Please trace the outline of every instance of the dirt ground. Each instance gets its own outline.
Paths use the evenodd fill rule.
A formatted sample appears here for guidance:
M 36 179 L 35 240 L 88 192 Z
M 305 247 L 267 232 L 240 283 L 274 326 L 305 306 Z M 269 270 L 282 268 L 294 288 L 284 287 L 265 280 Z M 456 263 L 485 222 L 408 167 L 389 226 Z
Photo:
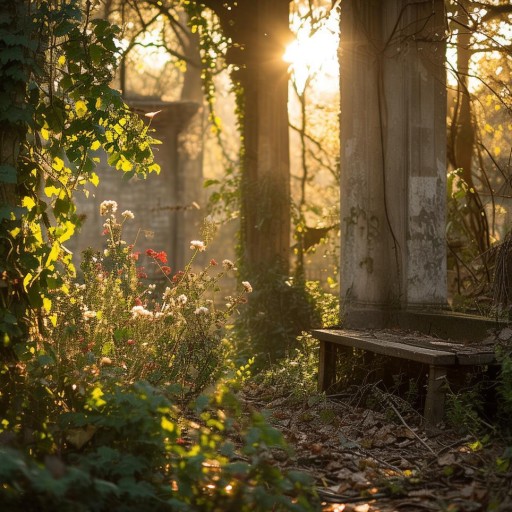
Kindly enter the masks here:
M 243 399 L 248 407 L 263 411 L 274 426 L 280 429 L 294 450 L 292 455 L 279 451 L 271 452 L 276 464 L 284 468 L 303 470 L 313 476 L 323 503 L 323 510 L 333 512 L 401 512 L 424 511 L 466 512 L 487 511 L 512 512 L 512 464 L 505 445 L 498 440 L 488 441 L 486 437 L 458 433 L 442 424 L 428 434 L 422 426 L 421 416 L 397 398 L 383 393 L 375 397 L 376 410 L 361 406 L 361 389 L 356 389 L 353 393 L 332 397 L 315 396 L 302 400 L 280 394 L 279 390 L 252 384 L 245 389 Z

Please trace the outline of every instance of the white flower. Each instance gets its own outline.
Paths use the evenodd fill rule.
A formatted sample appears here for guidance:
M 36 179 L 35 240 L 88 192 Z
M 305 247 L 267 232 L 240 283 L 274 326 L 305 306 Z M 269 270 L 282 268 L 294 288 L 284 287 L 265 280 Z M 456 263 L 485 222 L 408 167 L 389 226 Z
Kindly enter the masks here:
M 118 205 L 116 201 L 109 200 L 111 201 L 106 200 L 108 201 L 103 201 L 100 205 L 100 215 L 104 216 L 105 215 L 109 213 L 115 213 L 117 210 Z
M 244 289 L 247 293 L 251 293 L 253 290 L 252 286 L 251 285 L 248 281 L 244 281 L 243 280 L 242 285 Z
M 94 318 L 97 316 L 97 313 L 94 311 L 87 310 L 83 312 L 83 316 L 85 320 L 89 319 Z
M 138 317 L 145 318 L 152 317 L 152 313 L 146 309 L 142 306 L 135 306 L 131 309 L 132 317 L 133 318 L 140 318 Z
M 190 249 L 197 250 L 200 252 L 202 252 L 206 250 L 206 247 L 203 241 L 196 240 L 192 240 L 190 243 Z
M 121 213 L 122 217 L 126 219 L 130 219 L 132 220 L 134 219 L 134 215 L 132 211 L 128 210 L 126 210 Z
M 199 315 L 207 315 L 209 312 L 208 308 L 204 307 L 198 307 L 194 312 L 194 314 Z
M 185 305 L 187 302 L 187 296 L 183 294 L 182 294 L 178 296 L 176 300 L 177 300 L 177 303 L 181 305 Z
M 149 290 L 154 291 L 156 288 L 156 284 L 150 284 L 148 287 Z
M 225 270 L 231 270 L 235 268 L 235 267 L 234 263 L 231 260 L 225 259 L 222 262 L 222 264 Z

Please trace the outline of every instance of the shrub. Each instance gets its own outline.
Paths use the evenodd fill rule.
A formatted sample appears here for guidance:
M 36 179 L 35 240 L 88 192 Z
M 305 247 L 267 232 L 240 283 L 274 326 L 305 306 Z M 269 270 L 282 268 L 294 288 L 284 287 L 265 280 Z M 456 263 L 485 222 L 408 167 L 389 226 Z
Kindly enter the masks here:
M 106 384 L 95 386 L 75 412 L 60 414 L 59 421 L 60 450 L 49 450 L 36 460 L 19 449 L 0 447 L 0 499 L 4 510 L 51 511 L 156 511 L 252 511 L 285 510 L 302 511 L 315 510 L 318 503 L 308 476 L 292 471 L 285 473 L 273 466 L 268 452 L 272 448 L 287 449 L 282 436 L 258 415 L 253 415 L 247 427 L 242 428 L 243 420 L 237 412 L 240 404 L 225 385 L 220 385 L 210 397 L 201 396 L 188 411 L 189 420 L 173 402 L 173 389 L 158 389 L 142 381 L 130 385 Z
M 195 396 L 220 377 L 226 366 L 226 358 L 229 348 L 223 340 L 223 327 L 232 313 L 244 299 L 250 285 L 234 296 L 227 298 L 227 305 L 219 306 L 215 297 L 220 292 L 219 281 L 226 273 L 234 271 L 234 264 L 226 259 L 220 266 L 213 258 L 203 270 L 195 271 L 194 264 L 197 254 L 206 250 L 206 241 L 191 241 L 192 257 L 185 268 L 174 273 L 168 265 L 166 252 L 147 249 L 145 255 L 160 273 L 162 284 L 146 284 L 144 268 L 138 266 L 140 254 L 122 240 L 122 225 L 133 216 L 130 212 L 124 212 L 120 221 L 116 219 L 115 201 L 103 202 L 101 208 L 106 217 L 104 234 L 108 240 L 103 254 L 90 250 L 86 251 L 81 267 L 83 272 L 83 283 L 68 283 L 69 293 L 54 298 L 56 313 L 53 317 L 54 327 L 49 330 L 57 361 L 75 384 L 84 386 L 104 374 L 128 383 L 143 379 L 155 385 L 174 383 L 180 384 L 185 399 Z

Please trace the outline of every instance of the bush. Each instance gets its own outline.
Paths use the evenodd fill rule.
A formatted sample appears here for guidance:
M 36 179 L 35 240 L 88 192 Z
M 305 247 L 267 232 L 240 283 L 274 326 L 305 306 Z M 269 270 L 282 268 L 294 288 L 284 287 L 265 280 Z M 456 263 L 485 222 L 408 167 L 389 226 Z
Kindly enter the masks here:
M 8 407 L 0 419 L 0 501 L 3 510 L 50 511 L 221 511 L 314 510 L 317 503 L 310 478 L 298 472 L 282 472 L 272 464 L 271 450 L 287 448 L 280 433 L 269 426 L 259 414 L 246 419 L 232 390 L 247 378 L 250 364 L 237 369 L 226 359 L 230 348 L 223 339 L 223 328 L 230 315 L 252 289 L 248 282 L 242 283 L 243 289 L 219 308 L 214 296 L 220 292 L 219 281 L 226 272 L 234 271 L 234 264 L 226 259 L 220 266 L 212 259 L 203 271 L 193 268 L 194 258 L 206 249 L 209 227 L 204 232 L 205 241 L 191 241 L 192 258 L 184 270 L 171 274 L 165 253 L 149 249 L 145 253 L 166 280 L 161 290 L 146 283 L 134 249 L 122 241 L 122 225 L 133 216 L 125 211 L 120 222 L 115 217 L 117 205 L 111 201 L 102 204 L 102 212 L 108 216 L 104 226 L 108 244 L 103 254 L 88 251 L 83 260 L 83 283 L 67 281 L 67 293 L 54 296 L 52 314 L 46 317 L 44 333 L 25 345 L 16 344 L 18 363 L 8 369 L 17 393 L 0 393 Z M 208 385 L 211 392 L 202 395 Z
M 280 265 L 272 269 L 268 269 L 264 272 L 254 272 L 251 281 L 254 287 L 254 291 L 242 313 L 236 322 L 235 328 L 240 342 L 239 352 L 247 356 L 256 354 L 256 367 L 264 367 L 293 352 L 297 349 L 296 339 L 302 332 L 321 325 L 321 315 L 315 301 L 314 295 L 303 279 L 286 276 L 280 270 Z
M 0 499 L 4 510 L 49 511 L 161 511 L 221 511 L 315 510 L 317 501 L 309 477 L 297 472 L 284 473 L 272 465 L 268 456 L 270 448 L 286 449 L 282 436 L 256 414 L 246 429 L 240 427 L 241 418 L 236 416 L 238 402 L 225 386 L 220 386 L 210 398 L 203 396 L 196 401 L 188 419 L 172 400 L 173 390 L 160 390 L 143 381 L 128 386 L 115 384 L 94 388 L 76 412 L 60 414 L 59 433 L 62 451 L 50 450 L 36 460 L 20 449 L 0 448 Z M 239 449 L 234 442 L 240 438 Z
M 219 282 L 226 273 L 234 271 L 234 264 L 226 259 L 220 266 L 213 258 L 203 270 L 196 271 L 194 264 L 197 254 L 206 250 L 206 241 L 191 241 L 192 257 L 185 269 L 173 273 L 167 262 L 167 254 L 147 248 L 144 255 L 161 275 L 161 283 L 145 284 L 145 269 L 137 265 L 143 256 L 122 240 L 122 224 L 133 215 L 125 211 L 120 222 L 115 217 L 116 204 L 112 201 L 102 203 L 102 212 L 107 215 L 104 233 L 107 239 L 107 247 L 103 254 L 89 250 L 85 253 L 82 265 L 83 283 L 68 283 L 69 293 L 54 298 L 56 313 L 53 318 L 54 326 L 49 331 L 56 352 L 55 356 L 76 385 L 84 386 L 104 373 L 128 383 L 143 379 L 155 385 L 179 383 L 187 399 L 195 396 L 219 378 L 226 367 L 226 356 L 230 350 L 223 339 L 223 327 L 232 313 L 244 299 L 248 286 L 235 296 L 227 298 L 227 306 L 219 307 L 215 298 L 220 291 Z M 208 235 L 209 225 L 203 233 Z

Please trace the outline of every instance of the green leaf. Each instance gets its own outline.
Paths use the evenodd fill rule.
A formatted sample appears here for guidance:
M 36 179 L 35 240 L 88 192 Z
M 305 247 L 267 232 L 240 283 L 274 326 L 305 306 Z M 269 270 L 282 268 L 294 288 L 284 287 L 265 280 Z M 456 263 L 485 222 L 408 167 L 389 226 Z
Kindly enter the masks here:
M 5 183 L 16 184 L 17 182 L 17 173 L 16 168 L 10 165 L 0 165 L 0 181 L 1 183 Z
M 106 53 L 104 49 L 99 45 L 98 44 L 94 44 L 89 47 L 89 52 L 92 60 L 94 64 L 100 64 L 105 53 Z

